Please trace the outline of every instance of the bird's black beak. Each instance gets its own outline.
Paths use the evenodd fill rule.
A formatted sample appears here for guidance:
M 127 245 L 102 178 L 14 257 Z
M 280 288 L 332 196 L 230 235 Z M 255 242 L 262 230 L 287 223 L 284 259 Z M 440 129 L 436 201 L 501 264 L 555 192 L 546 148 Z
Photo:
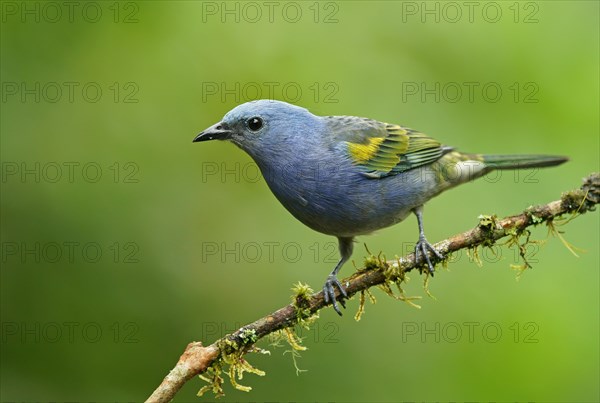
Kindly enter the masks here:
M 228 128 L 225 124 L 220 122 L 208 128 L 197 135 L 193 140 L 193 142 L 199 142 L 211 140 L 224 140 L 228 138 L 232 132 Z

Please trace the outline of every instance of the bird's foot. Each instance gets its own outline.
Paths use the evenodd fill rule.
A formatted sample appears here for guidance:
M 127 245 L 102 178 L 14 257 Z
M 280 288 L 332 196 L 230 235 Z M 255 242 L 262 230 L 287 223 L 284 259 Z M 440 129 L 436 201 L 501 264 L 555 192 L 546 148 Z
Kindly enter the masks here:
M 339 301 L 343 308 L 346 308 L 344 300 L 348 298 L 348 294 L 343 286 L 334 274 L 330 274 L 327 279 L 323 287 L 324 300 L 327 305 L 330 301 L 331 302 L 335 311 L 342 317 L 342 313 L 338 307 L 335 294 L 335 290 L 334 286 L 337 287 L 340 292 Z
M 421 253 L 424 257 L 428 267 L 429 272 L 433 277 L 434 273 L 434 267 L 429 256 L 430 250 L 434 256 L 440 261 L 444 259 L 443 255 L 436 250 L 427 240 L 424 236 L 421 236 L 415 246 L 415 261 L 419 261 L 419 256 Z

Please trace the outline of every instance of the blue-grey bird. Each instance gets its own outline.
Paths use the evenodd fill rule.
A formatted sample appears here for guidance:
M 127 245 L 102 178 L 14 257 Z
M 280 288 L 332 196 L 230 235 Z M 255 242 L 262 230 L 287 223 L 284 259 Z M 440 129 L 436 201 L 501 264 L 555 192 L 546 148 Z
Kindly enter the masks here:
M 402 126 L 354 116 L 316 116 L 304 108 L 274 100 L 257 100 L 239 105 L 227 113 L 222 120 L 197 135 L 192 141 L 227 140 L 238 146 L 254 159 L 272 192 L 288 211 L 304 224 L 317 231 L 337 237 L 341 258 L 327 279 L 323 288 L 326 303 L 332 303 L 337 313 L 342 315 L 337 305 L 334 285 L 339 289 L 339 301 L 345 308 L 346 291 L 337 278 L 339 270 L 352 254 L 354 238 L 400 222 L 413 212 L 418 219 L 419 237 L 415 247 L 415 258 L 425 264 L 433 275 L 433 260 L 443 258 L 426 239 L 423 226 L 423 205 L 430 199 L 448 189 L 482 176 L 495 169 L 512 169 L 555 166 L 567 161 L 566 157 L 541 155 L 484 155 L 459 152 L 418 131 Z

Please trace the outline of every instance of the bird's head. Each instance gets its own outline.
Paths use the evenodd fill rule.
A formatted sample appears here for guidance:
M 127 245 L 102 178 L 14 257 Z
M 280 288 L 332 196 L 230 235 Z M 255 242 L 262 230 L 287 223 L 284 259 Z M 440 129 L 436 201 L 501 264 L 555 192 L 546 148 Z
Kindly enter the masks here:
M 320 122 L 320 118 L 312 114 L 306 109 L 280 101 L 270 100 L 258 100 L 245 103 L 236 107 L 227 113 L 221 121 L 203 131 L 194 138 L 193 142 L 199 142 L 211 140 L 229 140 L 240 147 L 253 156 L 260 155 L 267 148 L 280 148 L 287 144 L 288 148 L 293 142 L 293 137 L 308 136 L 315 132 Z

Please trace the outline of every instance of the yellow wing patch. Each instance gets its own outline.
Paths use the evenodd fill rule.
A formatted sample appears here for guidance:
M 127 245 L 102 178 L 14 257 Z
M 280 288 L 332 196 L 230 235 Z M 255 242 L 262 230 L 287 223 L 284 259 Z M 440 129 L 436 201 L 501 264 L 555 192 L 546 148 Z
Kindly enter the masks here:
M 367 163 L 368 161 L 372 159 L 379 149 L 379 145 L 386 139 L 382 137 L 369 138 L 367 144 L 348 143 L 348 149 L 350 154 L 355 162 L 361 164 Z
M 368 137 L 360 142 L 347 142 L 349 155 L 353 159 L 354 163 L 360 166 L 365 170 L 364 174 L 371 178 L 379 178 L 405 171 L 436 161 L 447 151 L 440 143 L 422 133 L 396 125 L 385 124 L 385 137 L 376 136 Z

